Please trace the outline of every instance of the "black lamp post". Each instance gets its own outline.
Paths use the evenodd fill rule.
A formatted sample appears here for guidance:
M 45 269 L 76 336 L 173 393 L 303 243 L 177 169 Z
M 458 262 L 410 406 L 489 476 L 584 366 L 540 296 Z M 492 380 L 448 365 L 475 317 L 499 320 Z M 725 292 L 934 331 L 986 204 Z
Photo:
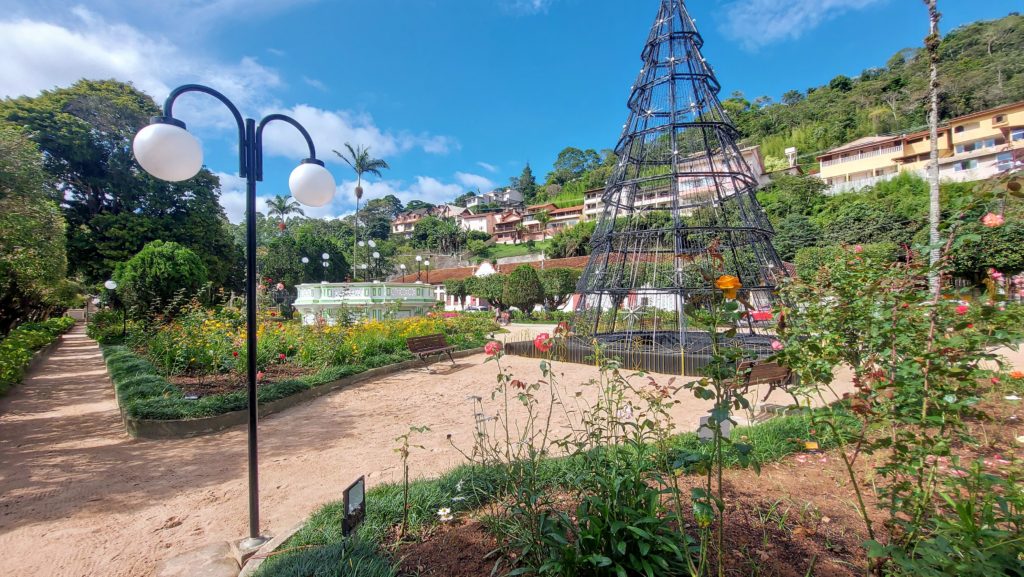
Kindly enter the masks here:
M 227 107 L 237 123 L 239 143 L 239 174 L 246 179 L 246 223 L 247 269 L 246 302 L 247 324 L 248 452 L 249 510 L 249 538 L 242 543 L 243 547 L 256 547 L 267 539 L 260 535 L 259 514 L 257 423 L 258 417 L 256 367 L 257 338 L 256 267 L 256 183 L 263 180 L 263 129 L 272 121 L 282 121 L 292 125 L 302 134 L 308 146 L 309 154 L 290 174 L 289 187 L 296 200 L 305 205 L 317 207 L 328 205 L 337 189 L 333 176 L 316 157 L 315 148 L 309 133 L 295 120 L 283 114 L 270 114 L 258 122 L 251 118 L 244 119 L 234 104 L 218 91 L 202 85 L 190 84 L 175 88 L 166 99 L 162 116 L 151 118 L 151 124 L 139 131 L 133 142 L 134 155 L 142 168 L 158 179 L 174 182 L 188 180 L 199 172 L 203 164 L 203 154 L 198 140 L 187 131 L 185 123 L 173 117 L 172 110 L 175 100 L 185 93 L 198 92 L 213 96 Z

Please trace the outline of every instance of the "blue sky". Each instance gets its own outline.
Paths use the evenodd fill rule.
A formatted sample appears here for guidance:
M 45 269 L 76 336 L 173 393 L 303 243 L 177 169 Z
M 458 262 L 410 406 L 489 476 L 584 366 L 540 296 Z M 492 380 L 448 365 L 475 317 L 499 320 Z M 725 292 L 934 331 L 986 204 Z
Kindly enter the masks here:
M 346 142 L 368 145 L 394 167 L 366 186 L 369 199 L 389 194 L 441 203 L 466 190 L 504 184 L 529 161 L 540 180 L 564 146 L 601 149 L 613 146 L 626 115 L 625 99 L 639 68 L 639 56 L 659 0 L 96 0 L 80 3 L 51 0 L 0 0 L 0 52 L 6 55 L 0 71 L 0 96 L 31 94 L 84 77 L 128 80 L 160 100 L 177 84 L 197 81 L 224 90 L 250 117 L 275 112 L 292 114 L 307 126 L 340 186 L 334 204 L 309 214 L 333 218 L 353 211 L 352 174 L 330 151 Z M 837 74 L 855 75 L 865 68 L 882 65 L 899 48 L 920 45 L 928 26 L 923 2 L 912 0 L 692 0 L 688 6 L 705 38 L 704 54 L 717 71 L 725 96 L 738 89 L 751 98 L 824 84 Z M 194 95 L 175 111 L 203 141 L 208 167 L 223 177 L 225 209 L 236 222 L 243 206 L 241 181 L 231 174 L 236 162 L 229 115 L 214 103 Z M 301 140 L 285 125 L 267 131 L 267 172 L 258 192 L 267 196 L 287 191 L 287 173 L 304 154 Z M 1020 0 L 940 0 L 943 32 L 973 20 L 996 18 L 1021 8 Z

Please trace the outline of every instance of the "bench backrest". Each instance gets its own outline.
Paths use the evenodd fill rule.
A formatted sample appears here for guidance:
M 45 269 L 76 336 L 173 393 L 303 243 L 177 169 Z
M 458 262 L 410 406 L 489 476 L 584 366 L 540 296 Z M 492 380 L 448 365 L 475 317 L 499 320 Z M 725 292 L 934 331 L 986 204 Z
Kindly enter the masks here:
M 445 335 L 440 333 L 438 334 L 429 335 L 418 337 L 412 337 L 406 340 L 409 351 L 413 353 L 418 353 L 424 351 L 434 350 L 444 348 L 448 346 Z
M 750 385 L 763 384 L 780 384 L 788 380 L 791 374 L 790 369 L 775 362 L 757 362 L 750 366 L 750 371 L 746 377 L 746 384 Z M 747 368 L 741 365 L 741 370 Z

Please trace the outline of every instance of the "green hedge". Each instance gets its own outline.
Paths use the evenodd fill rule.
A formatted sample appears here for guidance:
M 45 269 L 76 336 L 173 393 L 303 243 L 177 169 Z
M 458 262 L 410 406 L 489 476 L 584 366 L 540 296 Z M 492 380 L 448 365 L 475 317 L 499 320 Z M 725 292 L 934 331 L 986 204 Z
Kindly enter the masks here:
M 40 322 L 25 323 L 12 330 L 0 343 L 0 395 L 4 394 L 23 379 L 25 370 L 32 358 L 34 352 L 50 343 L 73 326 L 75 322 L 71 317 L 59 317 Z
M 245 409 L 247 405 L 247 394 L 245 390 L 187 400 L 182 390 L 162 376 L 153 364 L 127 347 L 116 345 L 102 347 L 104 358 L 120 404 L 126 415 L 136 419 L 159 420 L 179 420 L 203 418 Z M 397 353 L 369 356 L 362 364 L 328 367 L 311 375 L 300 378 L 265 384 L 258 388 L 258 399 L 260 403 L 266 403 L 290 396 L 317 386 L 378 367 L 413 359 L 408 350 Z
M 820 270 L 844 259 L 849 259 L 856 255 L 883 263 L 891 263 L 896 261 L 898 257 L 898 248 L 896 244 L 889 242 L 861 245 L 859 254 L 854 252 L 854 247 L 838 246 L 806 247 L 797 251 L 794 259 L 797 275 L 800 279 L 808 282 L 814 279 Z

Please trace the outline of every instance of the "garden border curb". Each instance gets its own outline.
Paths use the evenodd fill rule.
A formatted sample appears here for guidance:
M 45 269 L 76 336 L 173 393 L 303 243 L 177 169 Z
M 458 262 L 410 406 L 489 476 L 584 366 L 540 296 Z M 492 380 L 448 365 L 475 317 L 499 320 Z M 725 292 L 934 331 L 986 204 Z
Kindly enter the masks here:
M 248 422 L 248 410 L 241 410 L 212 416 L 185 420 L 158 420 L 138 419 L 122 416 L 127 434 L 133 438 L 158 440 L 181 439 L 213 434 Z M 418 360 L 411 360 L 375 368 L 337 380 L 322 384 L 286 397 L 265 403 L 259 405 L 259 416 L 263 417 L 277 413 L 345 387 L 378 377 L 389 375 L 421 366 L 422 362 Z M 481 347 L 454 352 L 453 357 L 459 359 L 483 353 L 485 349 Z

